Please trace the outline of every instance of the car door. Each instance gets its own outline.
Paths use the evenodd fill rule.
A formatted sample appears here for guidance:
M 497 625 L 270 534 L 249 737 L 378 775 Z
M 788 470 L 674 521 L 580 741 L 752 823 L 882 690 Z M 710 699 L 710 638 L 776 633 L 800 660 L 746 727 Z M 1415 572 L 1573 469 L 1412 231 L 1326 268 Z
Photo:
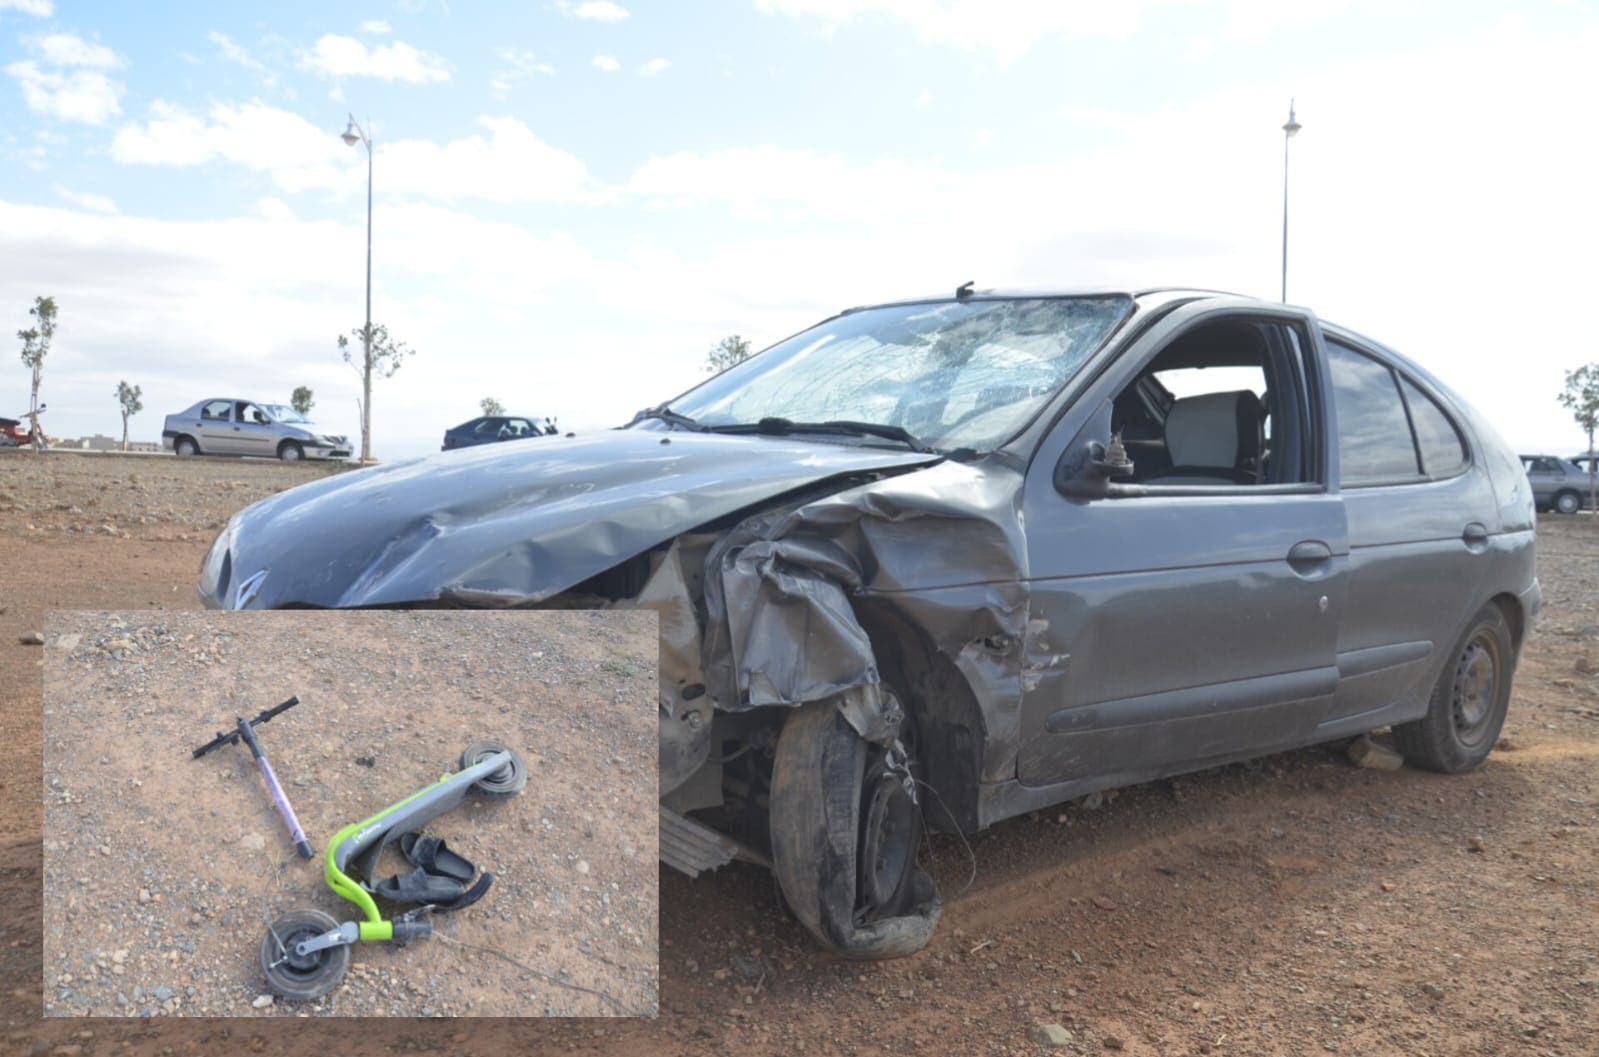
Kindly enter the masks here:
M 238 454 L 258 456 L 276 457 L 277 432 L 269 417 L 256 405 L 241 401 L 236 407 L 236 418 L 234 431 Z
M 1523 459 L 1536 502 L 1541 506 L 1549 504 L 1565 477 L 1556 460 L 1547 457 L 1536 456 Z
M 1329 737 L 1366 730 L 1387 710 L 1396 708 L 1410 719 L 1424 710 L 1435 673 L 1478 604 L 1487 571 L 1496 500 L 1485 470 L 1477 463 L 1465 429 L 1445 409 L 1442 394 L 1431 392 L 1431 384 L 1352 335 L 1334 334 L 1325 342 L 1338 429 L 1339 483 L 1348 522 L 1350 554 L 1348 615 L 1341 625 L 1338 644 L 1339 690 L 1324 732 Z
M 234 406 L 231 400 L 212 400 L 201 406 L 199 417 L 195 424 L 201 450 L 210 454 L 236 454 L 238 446 L 235 435 Z
M 1195 305 L 1173 311 L 1129 347 L 1080 396 L 1034 457 L 1023 492 L 1031 604 L 1021 704 L 1018 775 L 1025 785 L 1084 788 L 1145 779 L 1306 740 L 1319 723 L 1335 692 L 1337 627 L 1344 608 L 1347 545 L 1343 509 L 1331 481 L 1315 319 L 1296 311 L 1265 307 L 1218 309 Z M 1276 451 L 1262 454 L 1274 478 L 1250 483 L 1125 484 L 1102 497 L 1068 494 L 1079 452 L 1102 453 L 1116 415 L 1115 401 L 1132 392 L 1149 393 L 1145 372 L 1164 352 L 1224 326 L 1254 329 L 1269 346 L 1276 366 L 1267 399 Z

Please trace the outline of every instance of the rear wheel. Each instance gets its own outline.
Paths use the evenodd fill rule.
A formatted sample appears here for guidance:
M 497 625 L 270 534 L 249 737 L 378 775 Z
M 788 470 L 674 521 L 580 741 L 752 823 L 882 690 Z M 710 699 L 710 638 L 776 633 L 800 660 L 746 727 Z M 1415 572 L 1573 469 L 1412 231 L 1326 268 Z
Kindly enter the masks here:
M 274 994 L 291 1001 L 311 1001 L 321 997 L 339 983 L 348 968 L 351 948 L 343 944 L 325 948 L 303 956 L 295 953 L 295 945 L 339 928 L 339 922 L 321 910 L 306 908 L 292 911 L 273 921 L 262 940 L 259 953 L 259 966 L 269 988 Z
M 1508 623 L 1498 605 L 1488 604 L 1469 621 L 1434 689 L 1427 714 L 1418 720 L 1394 727 L 1395 742 L 1409 765 L 1445 773 L 1457 773 L 1475 768 L 1487 757 L 1499 735 L 1506 714 L 1516 657 Z
M 1571 491 L 1563 491 L 1556 496 L 1553 508 L 1562 514 L 1569 515 L 1577 513 L 1582 508 L 1582 500 L 1578 493 Z
M 783 897 L 796 918 L 828 949 L 850 958 L 888 958 L 908 955 L 922 948 L 931 937 L 941 912 L 935 886 L 917 862 L 923 823 L 909 760 L 902 747 L 888 749 L 861 739 L 832 702 L 814 702 L 792 712 L 785 722 L 774 757 L 769 819 L 773 867 Z
M 469 789 L 473 794 L 489 799 L 505 799 L 514 796 L 524 788 L 527 780 L 526 766 L 518 754 L 497 743 L 484 742 L 471 744 L 460 757 L 459 764 L 461 770 L 473 766 L 501 752 L 510 752 L 510 762 L 474 783 Z

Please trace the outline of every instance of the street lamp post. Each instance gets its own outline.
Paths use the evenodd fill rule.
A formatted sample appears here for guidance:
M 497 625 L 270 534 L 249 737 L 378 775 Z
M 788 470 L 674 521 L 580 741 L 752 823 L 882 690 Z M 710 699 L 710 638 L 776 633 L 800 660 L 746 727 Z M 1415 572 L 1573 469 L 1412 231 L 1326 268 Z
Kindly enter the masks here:
M 1282 232 L 1281 301 L 1286 303 L 1286 284 L 1288 253 L 1288 210 L 1289 142 L 1302 127 L 1295 117 L 1294 102 L 1291 98 L 1288 120 L 1282 127 L 1285 136 L 1284 143 L 1283 209 Z
M 340 137 L 353 149 L 358 142 L 365 147 L 368 158 L 366 284 L 365 293 L 365 325 L 363 329 L 363 354 L 362 452 L 361 457 L 362 464 L 370 461 L 370 405 L 371 399 L 372 341 L 371 298 L 372 286 L 372 192 L 373 146 L 369 133 L 350 114 L 347 127 Z

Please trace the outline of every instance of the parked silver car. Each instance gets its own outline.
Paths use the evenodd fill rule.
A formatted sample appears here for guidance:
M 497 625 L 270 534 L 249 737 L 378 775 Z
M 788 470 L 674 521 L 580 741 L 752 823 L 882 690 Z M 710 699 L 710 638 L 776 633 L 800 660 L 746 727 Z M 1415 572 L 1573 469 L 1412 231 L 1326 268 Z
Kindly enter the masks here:
M 1573 460 L 1550 455 L 1524 455 L 1520 457 L 1532 488 L 1535 504 L 1539 511 L 1553 510 L 1566 515 L 1574 514 L 1588 505 L 1592 480 L 1590 474 Z
M 214 398 L 200 401 L 184 411 L 165 418 L 162 436 L 163 447 L 182 457 L 201 454 L 273 457 L 286 461 L 351 457 L 351 447 L 346 436 L 321 433 L 311 421 L 288 405 L 259 403 L 236 398 Z
M 848 957 L 902 956 L 925 945 L 939 916 L 939 892 L 918 862 L 923 826 L 969 832 L 1088 793 L 1390 727 L 1407 763 L 1440 772 L 1466 771 L 1486 759 L 1505 717 L 1517 655 L 1539 608 L 1532 493 L 1520 463 L 1481 416 L 1431 374 L 1388 348 L 1288 305 L 1206 291 L 1010 293 L 960 289 L 954 295 L 855 309 L 823 321 L 610 431 L 483 447 L 326 479 L 259 501 L 231 519 L 201 566 L 200 593 L 209 607 L 638 606 L 657 612 L 660 626 L 659 771 L 661 860 L 691 875 L 739 859 L 771 868 L 790 910 L 823 945 Z

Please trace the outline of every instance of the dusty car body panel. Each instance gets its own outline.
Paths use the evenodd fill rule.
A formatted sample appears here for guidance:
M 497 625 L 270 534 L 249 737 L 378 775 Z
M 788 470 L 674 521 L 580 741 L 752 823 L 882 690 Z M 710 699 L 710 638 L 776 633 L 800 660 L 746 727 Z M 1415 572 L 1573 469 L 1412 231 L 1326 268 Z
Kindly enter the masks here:
M 726 437 L 623 431 L 580 437 L 551 437 L 538 446 L 495 445 L 338 475 L 268 498 L 238 514 L 207 562 L 202 594 L 219 606 L 235 607 L 239 583 L 266 571 L 249 608 L 294 606 L 359 607 L 431 602 L 502 607 L 535 603 L 692 528 L 792 490 L 846 474 L 904 470 L 933 460 L 923 454 L 766 439 L 753 443 Z M 222 583 L 224 550 L 229 574 Z

